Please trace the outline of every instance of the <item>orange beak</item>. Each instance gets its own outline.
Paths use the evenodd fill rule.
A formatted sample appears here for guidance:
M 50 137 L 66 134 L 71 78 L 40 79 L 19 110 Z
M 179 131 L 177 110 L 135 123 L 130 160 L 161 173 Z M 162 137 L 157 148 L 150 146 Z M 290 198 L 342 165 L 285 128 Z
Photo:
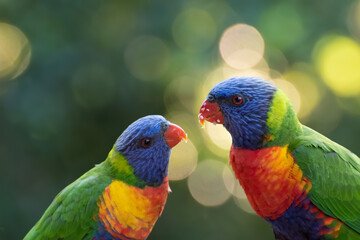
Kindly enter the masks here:
M 223 124 L 223 115 L 219 106 L 217 103 L 212 103 L 207 100 L 205 100 L 201 106 L 200 109 L 198 117 L 199 119 L 200 124 L 201 124 L 203 128 L 205 124 L 205 120 L 212 123 L 219 124 Z
M 166 140 L 166 142 L 171 148 L 175 146 L 183 139 L 185 140 L 183 141 L 187 141 L 187 135 L 183 129 L 177 125 L 171 123 L 166 131 L 165 130 L 164 136 Z

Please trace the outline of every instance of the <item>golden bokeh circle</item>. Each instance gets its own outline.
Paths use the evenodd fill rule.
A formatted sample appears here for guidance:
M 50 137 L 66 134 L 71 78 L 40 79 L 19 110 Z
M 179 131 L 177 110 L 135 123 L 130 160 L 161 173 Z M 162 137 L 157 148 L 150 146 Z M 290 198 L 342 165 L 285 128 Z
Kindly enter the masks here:
M 264 41 L 261 35 L 258 30 L 251 26 L 246 24 L 236 24 L 226 29 L 221 38 L 219 44 L 219 50 L 222 57 L 225 62 L 232 67 L 239 69 L 245 69 L 250 68 L 254 66 L 263 58 L 264 50 Z
M 337 95 L 347 97 L 355 96 L 360 94 L 360 44 L 348 37 L 344 36 L 326 36 L 318 42 L 314 50 L 315 63 L 318 71 L 327 86 L 334 91 Z
M 190 140 L 189 140 L 185 143 L 184 141 L 180 142 L 177 146 L 172 149 L 170 159 L 168 173 L 169 180 L 180 180 L 184 179 L 190 175 L 195 169 L 197 164 L 198 157 L 198 153 L 196 148 Z
M 31 49 L 30 44 L 27 38 L 22 31 L 18 28 L 12 25 L 5 23 L 0 23 L 0 80 L 10 80 L 15 78 L 25 71 L 28 66 L 30 62 L 31 53 Z
M 224 168 L 229 167 L 221 161 L 213 160 L 202 160 L 198 165 L 195 171 L 189 176 L 188 181 L 188 186 L 191 194 L 196 201 L 203 205 L 208 206 L 217 206 L 222 204 L 229 199 L 231 194 L 227 190 L 223 180 L 223 174 Z

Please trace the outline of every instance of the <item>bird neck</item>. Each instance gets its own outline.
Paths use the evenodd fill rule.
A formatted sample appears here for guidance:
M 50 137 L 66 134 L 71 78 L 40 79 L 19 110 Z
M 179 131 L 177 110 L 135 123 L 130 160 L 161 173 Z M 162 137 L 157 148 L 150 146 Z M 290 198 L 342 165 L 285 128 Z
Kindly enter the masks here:
M 108 156 L 104 163 L 105 165 L 110 171 L 114 179 L 115 180 L 119 180 L 124 182 L 131 186 L 135 186 L 141 188 L 142 188 L 146 187 L 146 183 L 135 176 L 133 167 L 129 165 L 127 159 L 113 148 L 108 155 Z
M 270 109 L 268 112 L 268 116 L 266 124 L 267 126 L 267 130 L 263 140 L 263 148 L 278 146 L 282 147 L 290 143 L 296 139 L 302 132 L 302 127 L 290 102 L 286 95 L 279 89 L 274 95 Z

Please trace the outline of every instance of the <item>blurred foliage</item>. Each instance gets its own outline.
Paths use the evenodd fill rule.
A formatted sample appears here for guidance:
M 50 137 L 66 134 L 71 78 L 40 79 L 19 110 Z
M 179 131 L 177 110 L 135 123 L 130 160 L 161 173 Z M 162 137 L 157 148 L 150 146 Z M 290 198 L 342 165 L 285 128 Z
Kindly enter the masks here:
M 227 170 L 228 136 L 222 130 L 204 131 L 197 122 L 197 110 L 210 87 L 217 82 L 234 75 L 261 75 L 284 88 L 298 110 L 301 121 L 350 149 L 359 155 L 360 85 L 360 1 L 310 0 L 273 1 L 263 0 L 232 0 L 136 1 L 124 0 L 52 1 L 36 0 L 20 1 L 0 0 L 0 239 L 21 239 L 39 218 L 58 192 L 97 163 L 103 161 L 115 140 L 128 125 L 138 118 L 150 114 L 163 114 L 186 130 L 193 145 L 183 153 L 184 158 L 190 157 L 188 169 L 184 165 L 177 167 L 181 154 L 177 152 L 172 169 L 181 169 L 173 179 L 190 177 L 191 181 L 171 181 L 172 190 L 163 214 L 148 239 L 274 239 L 269 225 L 251 212 L 241 201 L 243 197 Z M 224 52 L 231 54 L 232 50 L 238 54 L 227 56 L 219 53 L 219 44 L 226 29 L 243 22 L 240 38 L 244 40 L 248 31 L 261 33 L 249 35 L 249 39 L 233 46 L 226 44 Z M 249 64 L 237 64 L 235 56 L 245 60 L 242 50 L 257 60 L 258 64 L 245 69 L 239 69 Z M 210 170 L 215 177 L 200 178 L 205 169 L 198 169 L 208 165 L 224 167 L 224 171 Z M 215 199 L 208 199 L 204 202 L 196 196 L 213 196 L 215 191 L 224 193 L 215 207 Z M 258 37 L 255 42 L 266 46 L 247 46 L 254 40 L 251 36 Z M 202 189 L 204 195 L 191 193 L 189 189 Z M 208 160 L 193 172 L 196 162 Z

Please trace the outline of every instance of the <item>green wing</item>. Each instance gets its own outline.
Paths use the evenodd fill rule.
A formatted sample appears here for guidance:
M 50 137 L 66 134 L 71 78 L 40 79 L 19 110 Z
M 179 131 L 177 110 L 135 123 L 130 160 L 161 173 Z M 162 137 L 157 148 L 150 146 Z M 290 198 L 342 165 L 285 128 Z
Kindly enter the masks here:
M 289 148 L 304 174 L 312 183 L 312 187 L 309 193 L 310 198 L 313 203 L 326 214 L 337 218 L 341 220 L 347 225 L 360 234 L 360 159 L 354 154 L 345 148 L 307 127 L 303 126 L 303 135 L 297 139 L 294 143 L 290 144 Z
M 61 191 L 55 198 L 44 214 L 41 218 L 25 237 L 24 240 L 35 240 L 58 239 L 70 240 L 91 239 L 93 234 L 96 229 L 97 225 L 94 218 L 98 211 L 97 201 L 104 190 L 111 182 L 111 178 L 106 173 L 105 167 L 101 164 L 86 173 L 81 177 Z

